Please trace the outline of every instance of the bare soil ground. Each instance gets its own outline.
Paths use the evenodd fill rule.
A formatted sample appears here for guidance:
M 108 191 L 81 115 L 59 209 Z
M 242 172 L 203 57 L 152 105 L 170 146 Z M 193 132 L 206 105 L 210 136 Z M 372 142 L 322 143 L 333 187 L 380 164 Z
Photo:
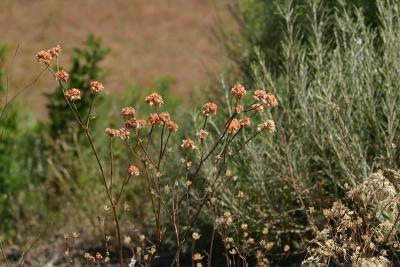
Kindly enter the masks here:
M 185 96 L 196 84 L 204 84 L 211 72 L 217 75 L 221 60 L 217 42 L 212 36 L 212 29 L 218 23 L 231 25 L 232 21 L 226 7 L 227 0 L 73 0 L 65 1 L 43 0 L 0 0 L 0 42 L 6 43 L 9 47 L 8 59 L 12 58 L 15 48 L 19 43 L 19 50 L 14 62 L 9 68 L 10 74 L 10 88 L 15 91 L 31 81 L 40 69 L 34 58 L 36 51 L 60 44 L 64 50 L 63 66 L 68 67 L 68 57 L 73 47 L 79 46 L 89 31 L 101 37 L 106 47 L 111 47 L 111 53 L 103 64 L 108 73 L 105 84 L 109 91 L 116 92 L 126 89 L 129 84 L 136 83 L 146 85 L 154 78 L 169 74 L 174 80 L 174 92 Z M 22 101 L 30 106 L 41 119 L 46 117 L 44 92 L 54 89 L 54 82 L 48 76 L 40 81 L 21 97 Z

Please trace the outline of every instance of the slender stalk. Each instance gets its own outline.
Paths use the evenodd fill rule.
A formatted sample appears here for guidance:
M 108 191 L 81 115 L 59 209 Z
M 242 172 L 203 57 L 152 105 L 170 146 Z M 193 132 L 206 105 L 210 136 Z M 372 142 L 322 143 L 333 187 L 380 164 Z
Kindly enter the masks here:
M 3 246 L 1 240 L 0 241 L 0 250 L 1 252 L 7 267 L 10 267 L 10 265 L 7 258 L 6 254 L 5 254 Z

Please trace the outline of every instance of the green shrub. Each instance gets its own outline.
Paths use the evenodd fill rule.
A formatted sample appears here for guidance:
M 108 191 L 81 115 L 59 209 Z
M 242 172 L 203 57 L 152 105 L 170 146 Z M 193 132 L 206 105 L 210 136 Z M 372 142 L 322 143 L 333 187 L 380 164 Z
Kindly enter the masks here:
M 253 54 L 258 56 L 250 65 L 252 72 L 249 84 L 254 88 L 263 88 L 276 94 L 279 100 L 279 108 L 274 110 L 273 116 L 276 120 L 277 132 L 273 138 L 263 138 L 248 147 L 244 156 L 238 159 L 236 169 L 238 175 L 237 186 L 221 193 L 227 207 L 235 212 L 240 220 L 253 226 L 255 234 L 260 234 L 260 224 L 269 228 L 269 239 L 275 243 L 273 254 L 279 259 L 285 245 L 290 245 L 290 254 L 304 253 L 308 240 L 313 234 L 313 226 L 322 223 L 321 212 L 335 201 L 344 197 L 346 185 L 354 187 L 370 174 L 379 169 L 397 169 L 399 160 L 399 107 L 400 93 L 398 89 L 400 60 L 399 45 L 400 38 L 399 5 L 396 1 L 378 2 L 378 14 L 379 27 L 371 28 L 361 9 L 337 10 L 327 13 L 324 5 L 318 1 L 312 1 L 307 8 L 310 12 L 306 17 L 306 27 L 297 28 L 299 16 L 292 5 L 279 4 L 281 20 L 285 21 L 285 30 L 282 34 L 281 49 L 282 72 L 277 75 L 270 69 L 262 49 L 255 49 Z M 239 190 L 248 196 L 243 204 L 233 199 Z M 333 35 L 324 35 L 329 28 Z M 306 33 L 307 28 L 312 32 Z

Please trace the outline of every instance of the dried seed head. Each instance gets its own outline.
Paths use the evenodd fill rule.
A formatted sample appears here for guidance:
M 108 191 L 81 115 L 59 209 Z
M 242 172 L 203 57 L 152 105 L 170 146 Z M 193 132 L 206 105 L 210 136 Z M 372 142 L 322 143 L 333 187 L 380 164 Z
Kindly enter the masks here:
M 131 176 L 139 176 L 140 172 L 138 167 L 134 165 L 130 165 L 128 169 L 128 174 Z
M 114 129 L 110 128 L 106 128 L 106 129 L 105 131 L 108 136 L 113 137 L 117 135 L 118 133 L 118 131 Z
M 196 135 L 197 135 L 197 136 L 200 140 L 204 140 L 208 135 L 208 132 L 202 129 L 198 131 Z
M 276 128 L 275 130 L 275 124 L 273 120 L 266 120 L 265 122 L 258 125 L 257 130 L 258 131 L 262 131 L 266 130 L 267 132 L 271 133 L 275 132 Z
M 194 150 L 198 147 L 196 147 L 194 141 L 189 138 L 185 139 L 182 140 L 181 148 L 185 149 L 186 150 Z
M 198 232 L 193 232 L 192 235 L 193 240 L 199 240 L 201 236 Z

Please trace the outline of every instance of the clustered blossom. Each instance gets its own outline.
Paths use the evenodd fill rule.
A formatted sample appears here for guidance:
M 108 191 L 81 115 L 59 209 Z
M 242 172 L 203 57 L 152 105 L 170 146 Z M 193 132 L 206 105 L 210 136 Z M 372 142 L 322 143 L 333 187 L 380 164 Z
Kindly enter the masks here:
M 246 94 L 246 90 L 243 86 L 238 83 L 236 84 L 235 84 L 231 90 L 231 94 L 234 98 L 239 99 L 243 98 Z
M 278 102 L 276 98 L 273 94 L 265 92 L 264 90 L 258 89 L 254 91 L 253 96 L 256 100 L 260 101 L 268 106 L 275 107 L 278 105 Z
M 152 94 L 146 97 L 145 100 L 150 106 L 159 106 L 164 103 L 163 100 L 162 96 L 156 93 L 152 93 Z
M 52 60 L 52 56 L 50 52 L 42 50 L 42 51 L 37 52 L 36 57 L 39 63 L 43 63 L 48 66 L 50 65 Z
M 257 130 L 257 131 L 261 131 L 265 130 L 270 133 L 276 132 L 275 131 L 275 124 L 273 120 L 266 120 L 265 122 L 258 125 Z
M 257 112 L 261 112 L 264 108 L 264 106 L 260 103 L 256 103 L 252 105 L 252 108 Z
M 81 94 L 80 90 L 76 89 L 77 88 L 74 88 L 64 91 L 64 94 L 66 98 L 70 101 L 74 101 L 82 99 L 81 98 Z
M 154 125 L 160 125 L 161 123 L 161 121 L 158 114 L 154 113 L 150 113 L 149 116 L 148 120 L 149 124 Z
M 56 80 L 62 81 L 66 83 L 68 81 L 69 75 L 66 71 L 62 70 L 59 71 L 55 73 Z
M 60 54 L 62 50 L 60 45 L 56 45 L 58 46 L 52 48 L 47 51 L 48 52 L 54 57 L 60 56 L 58 55 Z
M 61 52 L 62 49 L 61 48 L 58 44 L 57 46 L 50 49 L 46 51 L 47 50 L 42 50 L 38 52 L 37 51 L 36 57 L 39 63 L 43 63 L 47 66 L 49 66 L 51 63 L 53 57 L 57 57 Z
M 122 139 L 129 139 L 130 134 L 129 130 L 125 128 L 122 128 L 118 130 L 118 136 Z
M 198 131 L 196 135 L 197 135 L 197 137 L 201 140 L 203 140 L 207 137 L 208 133 L 208 132 L 203 129 L 202 129 Z
M 166 122 L 170 121 L 170 114 L 167 112 L 162 112 L 158 114 L 159 119 L 162 123 L 166 123 Z
M 169 131 L 174 132 L 176 132 L 178 129 L 179 128 L 177 124 L 174 122 L 170 120 L 166 123 L 166 127 L 167 127 Z
M 194 150 L 198 147 L 196 147 L 194 141 L 189 138 L 182 140 L 181 148 L 188 150 Z
M 215 115 L 217 111 L 217 104 L 213 103 L 214 102 L 210 102 L 203 105 L 203 114 L 205 114 L 207 116 L 211 115 Z
M 246 117 L 243 117 L 240 121 L 240 125 L 243 127 L 249 127 L 251 123 L 249 118 L 245 116 Z
M 135 116 L 136 112 L 134 108 L 130 106 L 128 107 L 126 107 L 122 108 L 121 113 L 124 118 L 131 118 Z
M 138 167 L 134 165 L 130 165 L 128 169 L 128 174 L 131 176 L 139 176 L 140 172 Z
M 237 114 L 238 114 L 242 113 L 244 109 L 243 105 L 238 104 L 236 105 L 235 105 L 234 109 Z
M 90 82 L 90 90 L 92 94 L 96 94 L 102 91 L 103 91 L 104 88 L 103 84 L 97 81 L 94 81 Z
M 225 129 L 226 129 L 228 133 L 233 133 L 240 129 L 241 127 L 241 126 L 240 122 L 236 119 L 235 118 L 233 119 L 229 122 L 228 123 L 225 127 Z
M 129 129 L 141 129 L 145 127 L 146 125 L 146 121 L 142 119 L 141 119 L 130 118 L 125 120 L 125 127 Z
M 114 129 L 110 128 L 106 128 L 105 133 L 106 131 L 106 133 L 109 137 L 113 137 L 117 135 L 118 135 L 118 131 Z

